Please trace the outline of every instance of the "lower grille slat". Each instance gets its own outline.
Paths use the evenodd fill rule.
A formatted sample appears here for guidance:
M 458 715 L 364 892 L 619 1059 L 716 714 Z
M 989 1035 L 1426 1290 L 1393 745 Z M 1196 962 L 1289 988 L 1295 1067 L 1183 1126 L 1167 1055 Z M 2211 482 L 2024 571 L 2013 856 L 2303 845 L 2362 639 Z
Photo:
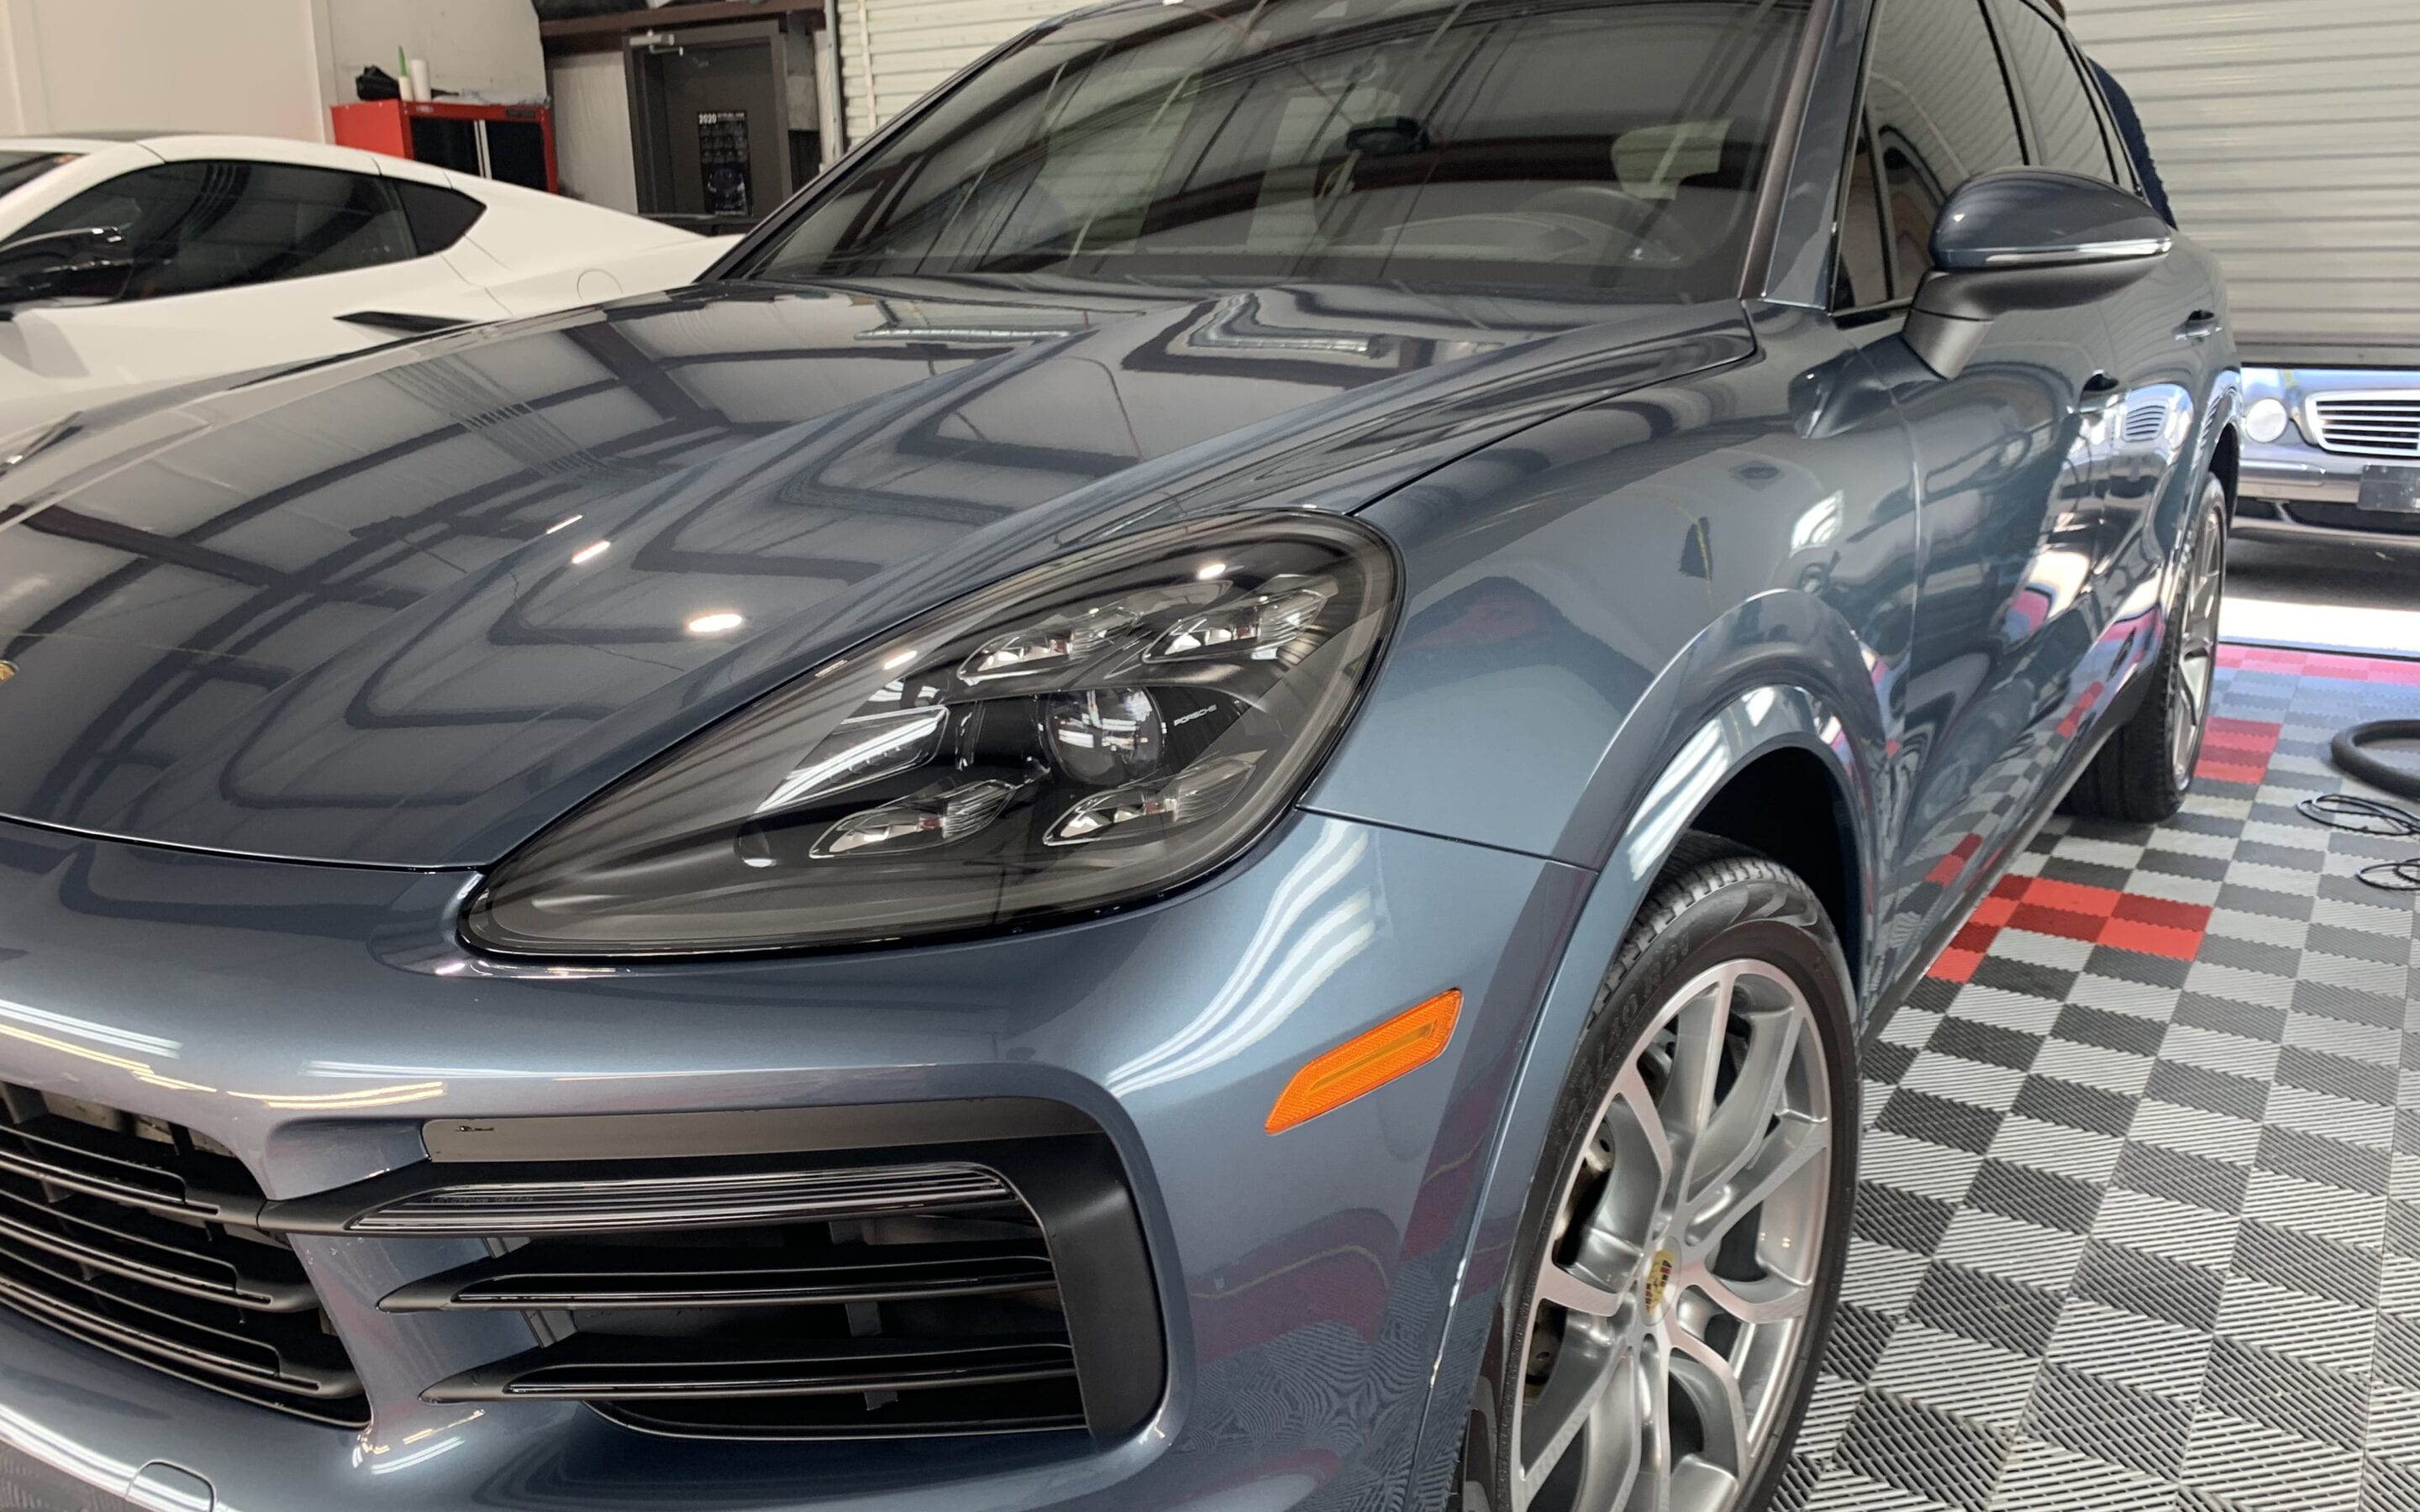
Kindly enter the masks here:
M 597 1246 L 516 1254 L 487 1259 L 400 1288 L 380 1303 L 385 1311 L 619 1309 L 770 1306 L 893 1302 L 1013 1293 L 1050 1288 L 1056 1281 L 1047 1247 L 1034 1242 L 997 1242 L 902 1247 L 893 1255 L 867 1245 L 832 1249 L 791 1259 L 779 1250 L 757 1259 L 747 1253 Z
M 634 1400 L 717 1396 L 778 1396 L 901 1393 L 1074 1380 L 1075 1364 L 1064 1338 L 1004 1339 L 959 1344 L 881 1338 L 783 1343 L 610 1338 L 578 1334 L 569 1339 L 457 1376 L 424 1394 L 432 1403 L 517 1399 Z
M 742 1223 L 856 1217 L 1000 1202 L 1009 1191 L 994 1173 L 963 1165 L 928 1165 L 850 1170 L 763 1171 L 720 1178 L 613 1180 L 554 1182 L 504 1182 L 441 1188 L 385 1204 L 348 1225 L 356 1233 L 585 1232 L 729 1226 Z

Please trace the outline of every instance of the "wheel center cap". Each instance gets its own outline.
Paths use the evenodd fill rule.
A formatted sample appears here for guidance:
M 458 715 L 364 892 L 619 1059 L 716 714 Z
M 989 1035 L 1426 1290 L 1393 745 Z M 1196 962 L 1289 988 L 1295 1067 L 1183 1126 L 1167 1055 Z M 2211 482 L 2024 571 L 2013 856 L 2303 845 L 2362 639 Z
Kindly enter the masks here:
M 1669 1281 L 1676 1263 L 1676 1257 L 1670 1249 L 1659 1249 L 1651 1258 L 1646 1269 L 1642 1288 L 1644 1307 L 1650 1318 L 1660 1315 L 1668 1288 Z

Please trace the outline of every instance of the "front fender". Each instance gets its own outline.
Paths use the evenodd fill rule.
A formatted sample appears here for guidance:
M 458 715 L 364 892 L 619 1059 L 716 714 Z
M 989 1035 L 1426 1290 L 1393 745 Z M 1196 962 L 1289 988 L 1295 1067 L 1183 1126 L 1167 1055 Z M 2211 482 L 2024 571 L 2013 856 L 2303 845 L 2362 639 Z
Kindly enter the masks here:
M 1847 719 L 1829 700 L 1792 684 L 1763 683 L 1734 693 L 1696 726 L 1678 729 L 1629 819 L 1607 847 L 1607 858 L 1569 936 L 1519 1065 L 1478 1191 L 1468 1242 L 1430 1381 L 1441 1383 L 1427 1406 L 1404 1507 L 1421 1512 L 1441 1505 L 1458 1460 L 1466 1383 L 1477 1374 L 1533 1174 L 1557 1098 L 1606 973 L 1675 843 L 1726 781 L 1765 755 L 1792 748 L 1817 754 L 1847 793 L 1863 781 Z
M 1886 769 L 1913 622 L 1918 537 L 1909 444 L 1894 412 L 1816 435 L 1801 402 L 1807 379 L 1843 358 L 1836 338 L 1761 319 L 1758 358 L 1721 371 L 1688 375 L 1544 424 L 1437 471 L 1358 514 L 1397 542 L 1406 570 L 1404 620 L 1366 705 L 1304 804 L 1314 811 L 1511 850 L 1591 869 L 1606 866 L 1637 806 L 1685 740 L 1732 701 L 1759 687 L 1797 687 L 1828 705 L 1845 737 L 1844 798 L 1861 815 L 1885 811 L 1870 774 Z M 1865 824 L 1855 859 L 1864 874 L 1889 835 Z

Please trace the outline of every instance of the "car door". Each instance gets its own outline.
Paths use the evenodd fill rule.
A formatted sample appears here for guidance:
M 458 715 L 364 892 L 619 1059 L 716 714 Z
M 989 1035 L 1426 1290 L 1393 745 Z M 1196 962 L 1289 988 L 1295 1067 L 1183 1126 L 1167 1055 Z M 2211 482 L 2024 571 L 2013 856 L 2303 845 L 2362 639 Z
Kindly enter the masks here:
M 314 359 L 393 340 L 414 323 L 381 317 L 403 316 L 437 322 L 495 317 L 499 307 L 419 246 L 411 218 L 394 189 L 375 172 L 235 158 L 192 158 L 161 162 L 119 175 L 56 208 L 27 227 L 27 236 L 54 228 L 109 225 L 126 232 L 124 265 L 66 301 L 19 309 L 14 318 L 59 356 L 49 371 L 26 375 L 54 393 L 98 393 Z
M 2080 732 L 2108 690 L 2084 674 L 2106 618 L 2092 587 L 2102 468 L 2095 416 L 2115 399 L 2109 334 L 2099 309 L 2015 313 L 1996 322 L 1972 363 L 1952 381 L 1915 368 L 1895 393 L 1916 451 L 1922 526 L 1916 630 L 1907 676 L 1905 762 L 1912 771 L 1899 869 L 1885 890 L 1893 969 L 1913 968 L 1997 871 L 2026 822 L 2077 769 Z M 1850 181 L 1871 195 L 1885 251 L 1866 278 L 1886 278 L 1888 303 L 1869 317 L 1886 334 L 1930 267 L 1930 232 L 1948 196 L 1972 177 L 2026 161 L 2016 106 L 1981 0 L 1882 0 L 1869 42 L 1862 134 Z
M 2114 616 L 2143 626 L 2142 646 L 2150 646 L 2149 585 L 2157 582 L 2171 553 L 2152 525 L 2164 518 L 2170 543 L 2178 521 L 2185 518 L 2195 478 L 2187 475 L 2202 402 L 2211 391 L 2213 350 L 2224 325 L 2214 270 L 2200 250 L 2182 243 L 2149 277 L 2104 301 L 2118 390 L 2103 438 L 2106 461 L 2096 578 Z M 2039 161 L 2140 193 L 2133 165 L 2069 37 L 2033 0 L 1990 0 L 2012 70 L 2018 80 Z

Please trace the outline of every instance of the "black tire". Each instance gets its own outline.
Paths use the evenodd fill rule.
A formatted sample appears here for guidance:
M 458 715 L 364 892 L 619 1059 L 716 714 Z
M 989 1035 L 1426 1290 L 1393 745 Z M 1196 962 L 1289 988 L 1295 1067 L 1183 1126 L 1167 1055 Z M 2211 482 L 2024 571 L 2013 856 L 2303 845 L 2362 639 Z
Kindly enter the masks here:
M 2229 507 L 2224 484 L 2208 476 L 2196 503 L 2193 526 L 2183 552 L 2177 605 L 2170 612 L 2167 640 L 2139 709 L 2110 739 L 2071 789 L 2063 807 L 2075 815 L 2133 825 L 2157 825 L 2174 817 L 2189 794 L 2210 712 L 2215 653 L 2217 602 L 2223 598 Z M 2204 563 L 2215 560 L 2216 590 L 2204 625 L 2194 606 Z
M 1749 956 L 1787 973 L 1812 1007 L 1828 1074 L 1832 1132 L 1825 1208 L 1807 1324 L 1776 1401 L 1780 1415 L 1729 1512 L 1753 1512 L 1769 1504 L 1813 1391 L 1814 1366 L 1829 1335 L 1847 1253 L 1859 1121 L 1851 980 L 1835 928 L 1819 899 L 1799 876 L 1768 858 L 1711 836 L 1684 835 L 1604 979 L 1557 1104 L 1500 1293 L 1466 1424 L 1461 1462 L 1448 1503 L 1449 1512 L 1508 1512 L 1516 1505 L 1511 1447 L 1496 1426 L 1514 1424 L 1514 1395 L 1527 1389 L 1527 1324 L 1537 1290 L 1541 1256 L 1563 1200 L 1564 1175 L 1597 1131 L 1593 1116 L 1641 1044 L 1645 1026 L 1674 993 L 1714 964 Z M 1590 1505 L 1571 1512 L 1611 1512 Z

